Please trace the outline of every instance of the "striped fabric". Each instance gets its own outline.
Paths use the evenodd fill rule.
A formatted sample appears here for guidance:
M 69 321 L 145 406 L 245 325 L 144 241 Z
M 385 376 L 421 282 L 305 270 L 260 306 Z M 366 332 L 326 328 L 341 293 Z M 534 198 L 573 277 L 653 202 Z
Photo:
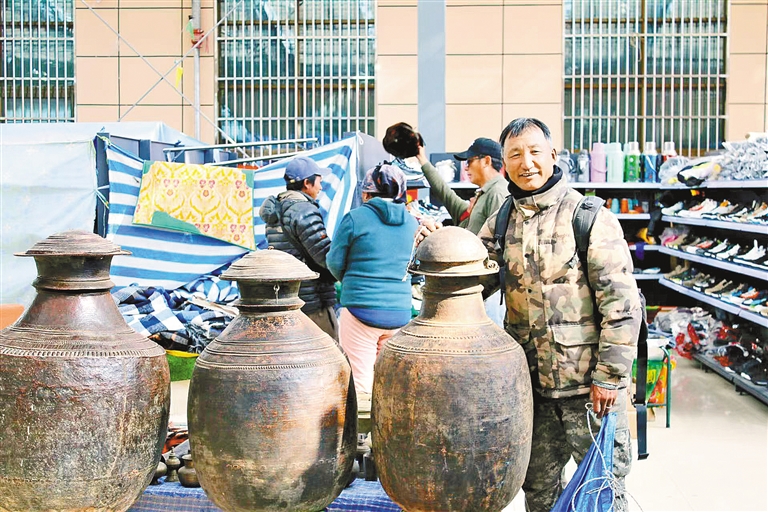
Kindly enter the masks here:
M 113 281 L 117 287 L 133 285 L 159 287 L 172 290 L 226 265 L 248 252 L 240 247 L 204 236 L 131 224 L 139 192 L 144 161 L 113 145 L 108 145 L 107 152 L 110 184 L 109 211 L 107 238 L 133 254 L 129 256 L 118 256 L 113 259 L 111 274 Z M 333 172 L 323 181 L 323 192 L 319 199 L 320 208 L 331 238 L 343 216 L 351 207 L 357 180 L 357 137 L 353 135 L 338 142 L 303 153 L 323 167 L 330 168 Z M 259 207 L 267 197 L 285 190 L 283 177 L 287 159 L 257 170 L 254 177 L 254 233 L 259 248 L 266 248 L 265 226 L 258 214 Z
M 135 157 L 111 144 L 107 149 L 110 186 L 107 238 L 133 254 L 129 256 L 118 256 L 112 259 L 111 279 L 118 287 L 131 285 L 160 287 L 172 290 L 235 260 L 247 252 L 243 248 L 205 236 L 141 226 L 131 224 L 138 197 L 144 161 Z
M 318 200 L 321 212 L 331 239 L 344 214 L 350 210 L 357 182 L 357 173 L 358 151 L 357 136 L 354 135 L 334 143 L 314 149 L 301 154 L 316 161 L 321 168 L 329 168 L 333 173 L 323 179 L 323 191 Z M 257 241 L 265 241 L 265 225 L 258 215 L 258 211 L 264 200 L 285 190 L 285 183 L 283 179 L 285 168 L 290 159 L 285 159 L 258 170 L 254 177 L 254 214 L 255 234 Z

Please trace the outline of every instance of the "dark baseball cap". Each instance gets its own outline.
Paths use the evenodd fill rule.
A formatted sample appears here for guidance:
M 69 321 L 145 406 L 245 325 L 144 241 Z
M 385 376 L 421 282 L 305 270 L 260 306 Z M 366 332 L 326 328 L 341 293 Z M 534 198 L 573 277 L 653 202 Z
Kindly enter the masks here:
M 314 175 L 319 175 L 325 177 L 331 173 L 330 169 L 319 167 L 315 161 L 306 157 L 299 156 L 292 159 L 288 164 L 286 168 L 284 178 L 287 183 L 294 183 L 309 178 Z
M 491 139 L 482 137 L 476 139 L 466 151 L 454 155 L 457 160 L 467 160 L 474 157 L 481 157 L 488 156 L 500 160 L 502 159 L 502 149 L 499 143 Z

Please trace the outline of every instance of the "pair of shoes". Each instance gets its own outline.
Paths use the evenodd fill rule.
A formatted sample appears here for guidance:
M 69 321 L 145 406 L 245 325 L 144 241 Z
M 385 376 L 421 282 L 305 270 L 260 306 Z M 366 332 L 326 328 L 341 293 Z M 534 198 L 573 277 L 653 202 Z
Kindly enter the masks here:
M 757 244 L 759 243 L 755 239 L 753 246 L 746 254 L 740 255 L 736 258 L 733 260 L 740 263 L 753 264 L 761 261 L 765 259 L 766 253 L 766 247 Z
M 670 275 L 667 278 L 671 281 L 680 284 L 684 281 L 695 277 L 699 274 L 699 270 L 694 268 L 689 268 L 678 274 Z
M 731 246 L 719 253 L 715 255 L 716 259 L 725 260 L 729 259 L 737 254 L 741 250 L 741 246 L 738 243 Z
M 719 204 L 713 199 L 706 199 L 700 203 L 686 210 L 681 210 L 676 214 L 681 217 L 695 218 L 699 218 L 705 213 L 710 212 L 718 208 Z
M 733 284 L 733 282 L 729 280 L 721 280 L 720 282 L 713 286 L 704 290 L 705 294 L 714 296 L 718 295 L 721 291 L 725 289 L 729 286 Z

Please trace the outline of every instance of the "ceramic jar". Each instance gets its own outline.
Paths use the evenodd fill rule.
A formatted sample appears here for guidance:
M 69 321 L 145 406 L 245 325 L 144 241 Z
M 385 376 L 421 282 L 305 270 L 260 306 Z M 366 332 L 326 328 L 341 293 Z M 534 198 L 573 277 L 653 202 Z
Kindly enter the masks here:
M 127 326 L 111 296 L 110 265 L 113 255 L 128 254 L 117 246 L 93 233 L 73 231 L 50 236 L 19 256 L 34 257 L 39 274 L 33 285 L 38 291 L 32 303 L 17 322 L 0 332 L 0 503 L 0 510 L 6 511 L 125 511 L 141 494 L 156 472 L 167 429 L 170 399 L 170 377 L 164 349 Z
M 191 447 L 200 484 L 214 503 L 225 511 L 261 511 L 284 510 L 313 512 L 322 510 L 338 496 L 349 480 L 356 449 L 356 403 L 349 364 L 335 341 L 312 322 L 300 309 L 303 303 L 297 295 L 301 281 L 317 278 L 317 274 L 293 256 L 277 250 L 264 250 L 250 253 L 232 265 L 221 278 L 238 281 L 241 297 L 236 304 L 239 312 L 224 332 L 211 343 L 197 359 L 190 385 L 188 407 L 188 419 Z

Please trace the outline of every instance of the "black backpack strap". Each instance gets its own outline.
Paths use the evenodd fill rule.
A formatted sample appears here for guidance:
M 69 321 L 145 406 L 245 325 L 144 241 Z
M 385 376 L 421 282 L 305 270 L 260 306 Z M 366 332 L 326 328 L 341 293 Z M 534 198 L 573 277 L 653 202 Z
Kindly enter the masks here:
M 509 223 L 511 211 L 513 203 L 513 198 L 510 194 L 503 202 L 497 213 L 494 234 L 497 254 L 501 255 L 501 260 L 499 264 L 500 300 L 501 305 L 504 299 L 506 266 L 503 260 L 503 256 L 505 249 L 505 238 Z
M 586 277 L 589 282 L 589 275 L 587 265 L 587 254 L 591 230 L 595 222 L 600 209 L 604 205 L 605 200 L 597 196 L 585 196 L 578 204 L 572 220 L 572 224 L 576 245 L 577 253 Z
M 648 331 L 644 296 L 640 292 L 640 297 L 643 314 L 638 338 L 637 349 L 636 391 L 634 398 L 634 403 L 637 414 L 638 448 L 638 457 L 640 461 L 648 458 L 647 443 L 647 418 L 646 389 L 648 358 L 648 348 L 647 343 Z M 589 276 L 587 264 L 587 254 L 591 230 L 595 222 L 598 212 L 605 202 L 602 198 L 595 196 L 586 196 L 579 203 L 574 213 L 572 223 L 578 256 L 589 284 Z M 590 290 L 594 300 L 594 293 L 590 283 Z
M 646 390 L 648 359 L 648 345 L 647 343 L 648 333 L 645 298 L 640 291 L 640 295 L 642 310 L 642 317 L 637 345 L 636 386 L 634 403 L 637 414 L 638 448 L 638 459 L 641 460 L 648 458 L 647 439 L 647 417 Z M 671 378 L 668 374 L 667 379 Z

